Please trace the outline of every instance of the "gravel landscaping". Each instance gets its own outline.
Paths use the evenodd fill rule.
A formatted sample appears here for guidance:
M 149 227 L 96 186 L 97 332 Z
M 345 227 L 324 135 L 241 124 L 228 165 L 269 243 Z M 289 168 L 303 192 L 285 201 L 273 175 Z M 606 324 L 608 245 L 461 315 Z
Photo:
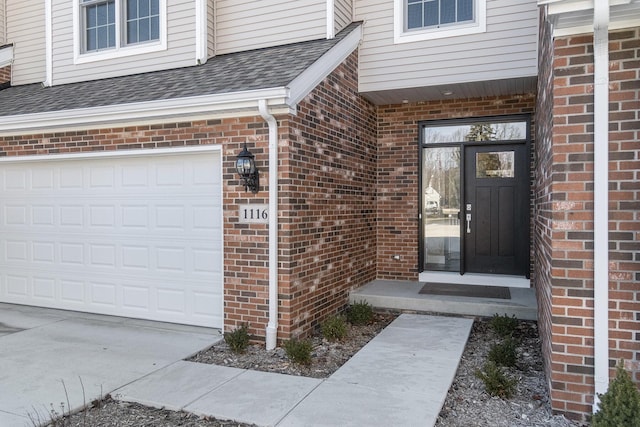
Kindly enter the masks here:
M 513 398 L 505 399 L 490 396 L 476 373 L 485 364 L 490 348 L 501 339 L 491 330 L 488 319 L 475 322 L 456 375 L 437 421 L 436 427 L 468 426 L 515 427 L 533 426 L 572 427 L 582 426 L 563 417 L 552 415 L 543 370 L 537 326 L 535 322 L 519 322 L 515 335 L 518 343 L 516 366 L 507 370 L 507 375 L 518 380 Z M 188 360 L 196 362 L 319 378 L 327 378 L 396 317 L 392 314 L 376 312 L 374 322 L 366 326 L 349 326 L 347 338 L 342 342 L 335 343 L 324 340 L 319 336 L 313 337 L 313 363 L 308 368 L 291 363 L 282 349 L 266 351 L 262 345 L 250 346 L 246 353 L 239 355 L 232 353 L 223 342 L 200 352 Z M 210 419 L 204 419 L 185 413 L 149 408 L 141 405 L 118 402 L 108 398 L 89 409 L 60 420 L 52 426 L 93 426 L 98 427 L 137 426 L 250 427 L 246 424 Z

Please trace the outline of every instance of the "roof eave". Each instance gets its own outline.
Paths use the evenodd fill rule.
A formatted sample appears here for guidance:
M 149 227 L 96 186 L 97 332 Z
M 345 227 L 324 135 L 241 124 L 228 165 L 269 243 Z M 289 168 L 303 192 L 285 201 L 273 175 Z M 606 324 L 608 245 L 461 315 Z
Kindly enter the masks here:
M 114 124 L 125 125 L 133 123 L 140 124 L 149 124 L 165 122 L 169 119 L 176 120 L 186 119 L 190 120 L 213 119 L 259 115 L 258 106 L 259 100 L 266 100 L 271 114 L 288 114 L 292 112 L 288 88 L 279 87 L 248 91 L 160 100 L 86 108 L 18 115 L 0 117 L 0 136 L 26 134 L 107 127 Z
M 293 107 L 305 97 L 321 82 L 342 63 L 346 60 L 349 55 L 355 51 L 358 47 L 362 38 L 362 24 L 358 26 L 328 51 L 296 77 L 288 86 L 291 90 L 290 95 L 290 101 Z

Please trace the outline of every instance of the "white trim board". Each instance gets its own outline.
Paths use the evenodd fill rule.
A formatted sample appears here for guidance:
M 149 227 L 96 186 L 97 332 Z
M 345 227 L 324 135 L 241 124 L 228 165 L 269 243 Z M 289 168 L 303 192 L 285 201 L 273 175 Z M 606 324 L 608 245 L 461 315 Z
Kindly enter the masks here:
M 235 117 L 249 111 L 258 116 L 258 99 L 267 99 L 269 107 L 286 107 L 289 91 L 285 88 L 270 88 L 270 89 L 180 98 L 96 107 L 0 117 L 0 135 L 26 134 L 39 129 L 66 129 L 71 126 L 79 126 L 87 128 L 97 127 L 102 124 L 139 122 L 143 120 L 158 119 L 175 119 L 202 114 L 212 115 L 223 112 L 225 117 Z
M 353 52 L 357 49 L 362 38 L 362 26 L 360 25 L 349 34 L 335 46 L 331 49 L 304 71 L 289 84 L 290 92 L 290 98 L 289 105 L 292 107 L 303 99 L 315 87 L 324 79 Z
M 443 283 L 473 285 L 492 286 L 518 288 L 531 288 L 530 280 L 523 276 L 499 275 L 472 273 L 466 273 L 462 275 L 456 272 L 446 272 L 426 271 L 419 274 L 419 281 L 424 282 Z
M 144 157 L 183 154 L 192 154 L 201 153 L 222 152 L 222 146 L 218 144 L 168 148 L 140 149 L 110 151 L 70 153 L 20 156 L 8 156 L 0 157 L 0 163 L 19 163 L 45 161 L 51 161 L 52 159 L 61 160 L 82 160 L 96 158 Z

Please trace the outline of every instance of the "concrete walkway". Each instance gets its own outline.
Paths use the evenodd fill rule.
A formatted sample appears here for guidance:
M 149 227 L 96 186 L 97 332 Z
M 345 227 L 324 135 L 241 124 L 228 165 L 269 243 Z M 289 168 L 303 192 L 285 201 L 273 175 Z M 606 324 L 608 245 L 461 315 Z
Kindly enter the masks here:
M 113 392 L 112 396 L 117 399 L 176 410 L 180 409 L 198 414 L 266 426 L 294 427 L 309 426 L 432 426 L 435 422 L 455 374 L 473 322 L 469 319 L 423 315 L 403 314 L 398 318 L 328 379 L 324 380 L 178 361 Z
M 108 394 L 117 399 L 226 419 L 266 426 L 429 426 L 434 424 L 455 373 L 472 325 L 471 319 L 408 314 L 400 316 L 328 379 L 323 380 L 187 362 L 182 360 L 221 339 L 220 331 L 216 330 L 5 304 L 0 305 L 0 426 L 29 426 L 49 420 L 51 408 L 59 412 L 78 409 Z

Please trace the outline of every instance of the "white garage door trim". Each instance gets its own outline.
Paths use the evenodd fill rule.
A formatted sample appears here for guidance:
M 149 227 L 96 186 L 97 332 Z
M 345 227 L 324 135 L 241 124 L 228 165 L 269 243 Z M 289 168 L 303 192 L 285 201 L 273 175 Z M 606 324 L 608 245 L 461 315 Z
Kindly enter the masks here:
M 15 303 L 212 327 L 223 327 L 222 151 L 219 145 L 180 148 L 7 157 L 0 159 L 0 302 Z

